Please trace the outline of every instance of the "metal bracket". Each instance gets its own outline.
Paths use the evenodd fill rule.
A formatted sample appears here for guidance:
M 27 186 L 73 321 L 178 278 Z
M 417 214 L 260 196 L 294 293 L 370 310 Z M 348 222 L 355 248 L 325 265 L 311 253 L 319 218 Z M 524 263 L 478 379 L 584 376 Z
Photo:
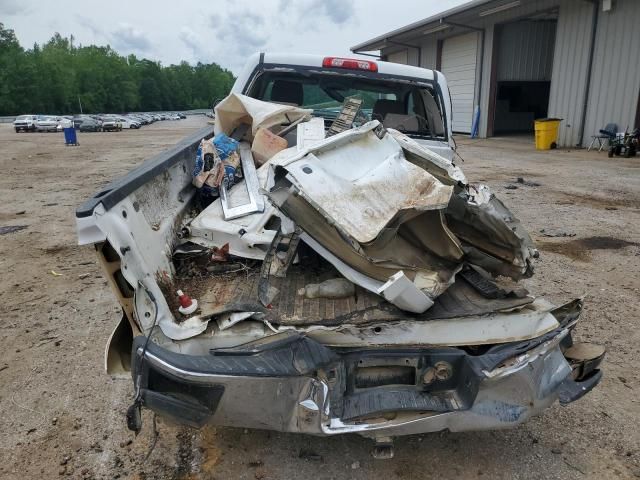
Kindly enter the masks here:
M 229 195 L 225 181 L 220 186 L 220 198 L 225 221 L 241 217 L 252 213 L 263 212 L 265 207 L 263 197 L 259 192 L 259 183 L 253 158 L 250 147 L 248 143 L 242 142 L 239 147 L 239 151 L 244 179 L 244 186 L 248 192 L 249 202 L 235 207 L 229 206 Z M 234 187 L 239 188 L 243 184 L 239 184 Z

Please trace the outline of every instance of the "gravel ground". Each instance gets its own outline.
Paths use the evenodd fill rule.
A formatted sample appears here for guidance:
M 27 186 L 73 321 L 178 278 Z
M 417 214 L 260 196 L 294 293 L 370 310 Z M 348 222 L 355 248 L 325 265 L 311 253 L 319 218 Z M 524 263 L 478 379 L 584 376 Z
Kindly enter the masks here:
M 136 438 L 125 428 L 124 413 L 132 397 L 131 381 L 110 379 L 103 371 L 103 348 L 120 311 L 100 272 L 91 247 L 76 247 L 74 208 L 110 180 L 204 124 L 205 118 L 191 118 L 177 122 L 160 122 L 137 131 L 80 134 L 80 147 L 64 147 L 61 134 L 15 134 L 8 125 L 0 125 L 0 226 L 26 226 L 21 230 L 0 235 L 0 479 L 44 478 L 224 479 L 229 478 L 264 479 L 316 478 L 320 479 L 507 478 L 533 479 L 640 478 L 639 343 L 638 319 L 640 311 L 640 159 L 608 159 L 605 152 L 565 151 L 535 152 L 529 139 L 457 140 L 468 178 L 488 183 L 531 231 L 541 251 L 534 277 L 524 282 L 531 291 L 559 303 L 585 294 L 586 306 L 576 338 L 605 344 L 608 350 L 603 381 L 591 394 L 567 407 L 554 406 L 543 415 L 515 429 L 504 431 L 428 434 L 397 439 L 395 459 L 381 462 L 370 457 L 371 442 L 354 435 L 327 438 L 227 428 L 186 429 L 158 419 L 159 436 L 153 449 L 152 417 L 146 412 L 143 432 Z M 576 235 L 569 237 L 545 237 L 544 231 Z

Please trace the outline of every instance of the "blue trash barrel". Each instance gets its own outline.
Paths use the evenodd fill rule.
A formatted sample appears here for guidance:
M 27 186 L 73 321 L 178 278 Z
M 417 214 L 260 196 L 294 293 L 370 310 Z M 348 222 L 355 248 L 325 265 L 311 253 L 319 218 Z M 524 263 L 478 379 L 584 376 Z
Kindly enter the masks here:
M 77 136 L 76 131 L 73 127 L 63 128 L 65 140 L 65 145 L 77 145 Z

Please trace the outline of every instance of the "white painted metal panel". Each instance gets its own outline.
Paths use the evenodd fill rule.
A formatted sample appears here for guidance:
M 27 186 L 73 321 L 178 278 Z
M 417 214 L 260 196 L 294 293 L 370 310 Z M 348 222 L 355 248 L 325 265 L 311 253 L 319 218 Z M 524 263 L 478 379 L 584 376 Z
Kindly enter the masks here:
M 565 119 L 560 125 L 558 145 L 564 147 L 574 146 L 578 140 L 580 124 L 582 113 L 587 73 L 593 8 L 592 3 L 579 0 L 566 0 L 560 4 L 554 53 L 548 116 Z
M 471 133 L 476 84 L 476 65 L 478 46 L 478 34 L 474 32 L 449 38 L 444 40 L 442 50 L 441 70 L 447 80 L 452 100 L 452 119 L 454 132 Z
M 635 118 L 640 86 L 640 63 L 639 59 L 640 35 L 640 0 L 619 0 L 613 4 L 613 9 L 607 13 L 600 10 L 596 38 L 590 89 L 582 145 L 587 147 L 593 135 L 606 124 L 611 122 L 616 123 L 621 131 L 628 127 L 631 131 L 635 126 Z

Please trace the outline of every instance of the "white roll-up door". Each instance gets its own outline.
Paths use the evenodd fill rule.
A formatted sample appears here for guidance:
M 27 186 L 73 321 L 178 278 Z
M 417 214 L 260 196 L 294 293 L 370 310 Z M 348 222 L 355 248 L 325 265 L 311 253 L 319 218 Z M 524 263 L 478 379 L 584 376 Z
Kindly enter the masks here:
M 476 81 L 476 65 L 478 45 L 478 33 L 474 32 L 445 39 L 442 46 L 441 69 L 447 80 L 452 100 L 452 123 L 454 132 L 471 133 Z
M 390 62 L 402 64 L 408 64 L 408 52 L 407 50 L 403 50 L 398 52 L 388 54 L 387 57 L 387 61 Z

